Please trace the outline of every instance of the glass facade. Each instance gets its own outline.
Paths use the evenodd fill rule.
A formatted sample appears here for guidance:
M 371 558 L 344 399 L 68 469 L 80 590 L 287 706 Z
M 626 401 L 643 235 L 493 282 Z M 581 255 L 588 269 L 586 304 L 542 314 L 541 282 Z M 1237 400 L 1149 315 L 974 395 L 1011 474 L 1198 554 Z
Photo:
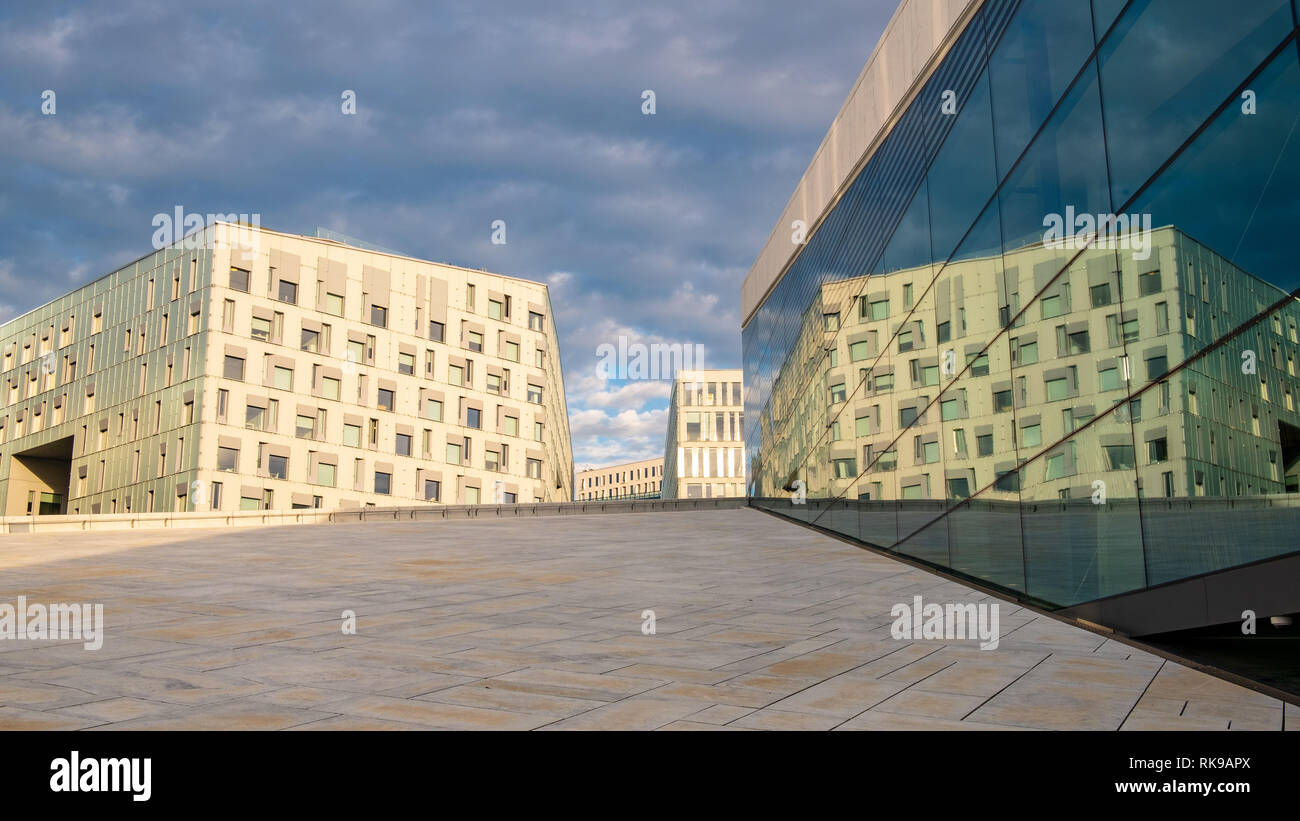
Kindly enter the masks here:
M 1289 0 L 1229 4 L 1214 0 L 986 0 L 744 327 L 745 442 L 752 503 L 957 572 L 1047 605 L 1066 606 L 1291 552 L 1300 524 L 1300 338 L 1300 273 L 1291 250 L 1300 209 L 1300 67 L 1295 10 Z

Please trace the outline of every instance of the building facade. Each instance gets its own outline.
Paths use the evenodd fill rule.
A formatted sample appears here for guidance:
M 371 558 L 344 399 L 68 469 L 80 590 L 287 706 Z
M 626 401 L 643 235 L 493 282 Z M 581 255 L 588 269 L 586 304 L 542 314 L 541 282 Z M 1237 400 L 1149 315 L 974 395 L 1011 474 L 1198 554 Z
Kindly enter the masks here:
M 664 459 L 660 457 L 598 468 L 585 468 L 576 472 L 577 501 L 609 499 L 658 499 L 662 490 Z
M 1204 0 L 1053 2 L 1049 0 L 904 0 L 742 287 L 746 454 L 754 503 L 1053 604 L 1068 605 L 1294 552 L 1293 541 L 1267 512 L 1291 509 L 1285 494 L 1297 490 L 1299 274 L 1287 249 L 1288 229 L 1299 215 L 1300 150 L 1290 137 L 1300 105 L 1300 54 L 1293 3 L 1271 0 L 1230 8 Z
M 560 358 L 545 284 L 354 247 L 334 241 L 218 222 L 186 241 L 161 250 L 1 326 L 0 509 L 3 515 L 352 507 L 366 505 L 566 501 L 572 498 L 572 462 Z
M 671 397 L 665 448 L 663 498 L 719 498 L 745 495 L 745 470 L 743 448 L 744 415 L 742 405 L 741 370 L 683 370 L 676 373 Z

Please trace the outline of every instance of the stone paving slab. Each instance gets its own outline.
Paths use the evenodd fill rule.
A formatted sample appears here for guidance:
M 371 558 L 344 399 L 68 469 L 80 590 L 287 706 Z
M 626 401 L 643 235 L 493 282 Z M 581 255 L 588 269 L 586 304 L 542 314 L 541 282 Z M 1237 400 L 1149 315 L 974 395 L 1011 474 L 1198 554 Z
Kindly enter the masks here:
M 0 540 L 0 602 L 103 603 L 106 626 L 103 648 L 88 651 L 80 641 L 0 640 L 0 729 L 353 729 L 634 730 L 1300 729 L 1300 709 L 1146 652 L 753 510 L 729 510 L 459 521 L 381 522 L 253 529 L 9 535 Z M 890 608 L 919 594 L 925 603 L 999 604 L 1001 639 L 997 649 L 983 650 L 972 640 L 894 640 Z M 356 613 L 356 634 L 343 632 L 343 611 Z M 654 610 L 655 631 L 643 632 L 645 610 Z

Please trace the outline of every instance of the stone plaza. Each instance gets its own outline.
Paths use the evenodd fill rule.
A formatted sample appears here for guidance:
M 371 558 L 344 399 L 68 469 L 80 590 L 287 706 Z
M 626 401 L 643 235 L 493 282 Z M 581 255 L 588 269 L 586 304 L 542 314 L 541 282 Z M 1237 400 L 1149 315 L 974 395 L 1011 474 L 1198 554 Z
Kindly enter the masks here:
M 752 730 L 1035 729 L 1292 729 L 1300 725 L 1300 708 L 751 508 L 694 511 L 322 524 L 276 527 L 23 534 L 0 537 L 1 600 L 103 604 L 103 648 L 87 651 L 82 641 L 0 640 L 0 729 L 492 729 Z M 978 641 L 892 639 L 890 609 L 919 595 L 926 601 L 1000 604 L 998 648 L 981 651 Z

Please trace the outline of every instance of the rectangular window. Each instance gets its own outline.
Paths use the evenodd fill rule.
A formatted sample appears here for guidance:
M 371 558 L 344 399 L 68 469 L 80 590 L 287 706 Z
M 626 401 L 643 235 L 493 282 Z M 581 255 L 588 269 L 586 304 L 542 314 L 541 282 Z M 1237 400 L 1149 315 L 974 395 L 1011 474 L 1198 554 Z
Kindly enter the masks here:
M 482 333 L 471 331 L 467 333 L 467 344 L 470 351 L 477 352 L 482 352 L 483 348 L 483 338 Z
M 252 319 L 251 329 L 252 328 L 251 334 L 252 338 L 262 341 L 269 341 L 271 334 L 271 320 L 254 316 Z
M 1157 293 L 1161 290 L 1160 270 L 1156 270 L 1141 274 L 1138 279 L 1139 283 L 1139 292 L 1141 296 L 1146 296 Z
M 395 397 L 394 390 L 379 388 L 377 395 L 377 405 L 379 408 L 390 412 L 394 410 Z
M 283 456 L 269 455 L 267 463 L 268 474 L 270 478 L 281 479 L 285 479 L 287 475 L 287 458 Z
M 369 324 L 379 327 L 387 328 L 387 308 L 382 306 L 372 305 L 370 311 L 370 319 Z
M 1134 450 L 1132 445 L 1112 445 L 1104 447 L 1109 470 L 1130 470 L 1135 467 Z
M 444 323 L 430 320 L 429 325 L 429 331 L 428 335 L 430 340 L 438 342 L 443 342 L 445 337 L 445 327 Z
M 830 387 L 830 402 L 834 404 L 846 401 L 846 388 L 845 383 L 840 383 Z
M 503 306 L 500 301 L 490 299 L 488 305 L 488 318 L 496 320 L 502 320 L 502 310 Z
M 234 448 L 218 447 L 217 454 L 217 469 L 220 471 L 233 472 L 237 472 L 239 450 Z
M 242 381 L 244 377 L 244 359 L 227 355 L 224 360 L 223 374 L 224 378 L 235 380 Z
M 411 446 L 412 438 L 409 434 L 397 433 L 395 437 L 395 454 L 403 456 L 411 456 Z
M 1111 304 L 1110 286 L 1107 282 L 1099 285 L 1092 286 L 1090 290 L 1092 307 L 1096 308 L 1105 306 Z
M 388 496 L 391 492 L 391 474 L 376 471 L 374 481 L 374 493 Z
M 527 387 L 527 401 L 536 404 L 541 404 L 543 401 L 542 387 L 529 383 Z
M 466 408 L 466 426 L 472 428 L 481 429 L 481 411 L 478 409 L 470 407 L 472 408 Z
M 249 292 L 250 272 L 247 270 L 231 267 L 230 272 L 230 285 L 231 289 L 247 293 Z
M 1041 435 L 1041 425 L 1036 424 L 1021 428 L 1021 445 L 1025 447 L 1040 447 L 1042 442 Z
M 344 296 L 326 292 L 324 302 L 324 311 L 335 316 L 343 316 L 344 312 Z
M 341 383 L 339 379 L 330 377 L 322 377 L 321 383 L 322 387 L 322 397 L 328 399 L 337 401 L 340 397 Z
M 461 445 L 449 442 L 446 446 L 446 461 L 450 464 L 461 464 Z
M 1167 438 L 1160 438 L 1151 440 L 1147 443 L 1148 447 L 1148 455 L 1149 463 L 1154 464 L 1162 463 L 1168 460 L 1168 453 Z
M 334 487 L 336 482 L 336 466 L 332 464 L 318 463 L 317 467 L 315 484 L 330 487 Z
M 982 435 L 977 435 L 977 455 L 982 457 L 985 456 L 991 456 L 993 453 L 993 436 L 990 434 L 984 434 Z
M 353 424 L 345 424 L 343 430 L 343 445 L 351 447 L 360 447 L 361 435 L 361 426 Z
M 544 331 L 544 318 L 542 314 L 530 311 L 528 318 L 528 325 L 531 330 L 538 331 Z
M 424 499 L 427 501 L 440 501 L 440 481 L 436 480 L 425 480 L 424 487 Z
M 273 386 L 278 389 L 285 390 L 292 390 L 293 386 L 293 370 L 285 367 L 275 366 L 273 372 Z
M 542 464 L 540 460 L 530 458 L 526 460 L 526 473 L 529 478 L 540 479 L 541 477 L 541 470 Z
M 1118 389 L 1120 385 L 1119 369 L 1115 367 L 1110 368 L 1099 371 L 1099 390 L 1104 391 Z
M 426 398 L 425 403 L 424 414 L 426 418 L 436 421 L 442 421 L 442 402 L 436 399 Z
M 1068 398 L 1068 380 L 1062 376 L 1061 378 L 1049 379 L 1045 382 L 1046 387 L 1047 401 L 1059 401 Z
M 278 281 L 277 299 L 282 302 L 293 304 L 297 304 L 298 284 L 282 280 Z
M 448 382 L 453 385 L 460 386 L 464 384 L 464 370 L 461 366 L 453 365 L 449 365 L 448 372 Z

